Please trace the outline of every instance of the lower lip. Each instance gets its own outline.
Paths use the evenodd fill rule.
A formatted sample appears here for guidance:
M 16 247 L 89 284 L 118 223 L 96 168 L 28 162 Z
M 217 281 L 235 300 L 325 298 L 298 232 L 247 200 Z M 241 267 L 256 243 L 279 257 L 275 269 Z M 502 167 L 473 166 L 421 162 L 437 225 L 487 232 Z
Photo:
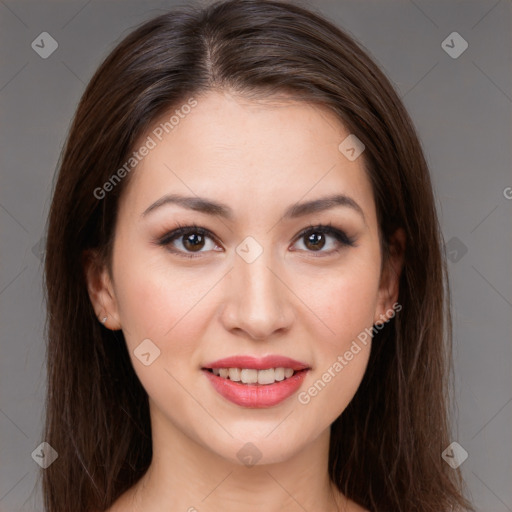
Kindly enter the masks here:
M 294 394 L 300 387 L 305 377 L 308 370 L 303 370 L 296 372 L 293 376 L 282 381 L 275 382 L 274 384 L 260 385 L 244 384 L 220 377 L 207 370 L 202 370 L 208 378 L 216 391 L 226 399 L 239 406 L 251 408 L 263 408 L 275 406 Z

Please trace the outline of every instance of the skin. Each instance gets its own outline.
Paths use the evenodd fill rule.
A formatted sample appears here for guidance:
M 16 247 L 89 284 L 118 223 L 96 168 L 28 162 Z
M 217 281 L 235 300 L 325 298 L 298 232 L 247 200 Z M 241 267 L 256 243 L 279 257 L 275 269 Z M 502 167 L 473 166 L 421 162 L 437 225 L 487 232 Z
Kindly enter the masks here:
M 329 481 L 327 468 L 330 426 L 351 401 L 365 373 L 371 346 L 370 341 L 308 404 L 300 404 L 295 394 L 276 406 L 258 409 L 237 406 L 218 395 L 200 369 L 205 363 L 231 355 L 284 355 L 307 363 L 311 367 L 299 392 L 308 389 L 348 349 L 359 334 L 387 315 L 397 299 L 404 241 L 401 231 L 392 240 L 392 257 L 382 270 L 374 197 L 361 156 L 351 163 L 337 148 L 349 133 L 329 110 L 282 97 L 258 101 L 225 92 L 211 92 L 196 98 L 199 104 L 143 159 L 132 175 L 121 200 L 113 250 L 112 274 L 92 257 L 86 265 L 90 297 L 99 318 L 107 317 L 106 328 L 123 330 L 135 371 L 149 395 L 154 459 L 146 475 L 114 504 L 110 511 L 246 511 L 257 509 L 269 511 L 360 511 L 365 510 L 343 496 Z M 233 221 L 167 204 L 142 215 L 156 200 L 169 193 L 206 197 L 232 207 Z M 287 220 L 281 218 L 287 206 L 335 193 L 349 195 L 360 207 L 364 215 L 345 205 Z M 211 231 L 217 240 L 206 237 L 196 252 L 183 244 L 183 235 L 171 244 L 177 251 L 200 256 L 189 260 L 154 242 L 178 225 L 186 226 L 194 223 Z M 355 239 L 355 246 L 340 246 L 329 233 L 318 251 L 299 233 L 309 225 L 330 223 Z M 159 348 L 160 356 L 149 366 L 142 365 L 132 352 L 147 337 Z M 263 247 L 263 253 L 251 264 L 236 254 L 236 247 L 249 235 Z M 244 466 L 236 454 L 247 442 L 255 444 L 262 457 L 253 467 Z

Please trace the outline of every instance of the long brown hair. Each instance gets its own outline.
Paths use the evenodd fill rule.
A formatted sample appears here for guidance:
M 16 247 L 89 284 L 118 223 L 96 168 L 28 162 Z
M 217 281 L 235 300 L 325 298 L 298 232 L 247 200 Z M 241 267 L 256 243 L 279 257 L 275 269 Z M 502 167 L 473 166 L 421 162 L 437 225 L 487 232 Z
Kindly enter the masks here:
M 322 17 L 298 5 L 277 1 L 236 0 L 216 3 L 204 8 L 182 7 L 147 21 L 125 38 L 108 56 L 90 81 L 79 104 L 61 159 L 49 218 L 45 268 L 48 320 L 46 421 L 44 439 L 59 453 L 58 459 L 43 472 L 43 490 L 46 512 L 105 510 L 146 472 L 152 457 L 148 397 L 134 371 L 121 333 L 101 327 L 89 299 L 82 264 L 84 250 L 96 248 L 109 263 L 119 199 L 131 176 L 127 176 L 100 200 L 93 194 L 120 168 L 156 118 L 190 98 L 216 88 L 265 97 L 281 92 L 290 93 L 299 100 L 328 107 L 365 144 L 364 163 L 373 188 L 384 255 L 390 235 L 400 226 L 405 231 L 407 242 L 398 298 L 403 310 L 376 335 L 366 373 L 354 399 L 331 427 L 329 470 L 331 479 L 346 496 L 375 512 L 438 512 L 456 509 L 474 510 L 463 496 L 461 475 L 442 460 L 441 453 L 449 445 L 449 376 L 451 352 L 451 327 L 448 284 L 442 242 L 428 168 L 413 124 L 388 79 L 353 39 Z

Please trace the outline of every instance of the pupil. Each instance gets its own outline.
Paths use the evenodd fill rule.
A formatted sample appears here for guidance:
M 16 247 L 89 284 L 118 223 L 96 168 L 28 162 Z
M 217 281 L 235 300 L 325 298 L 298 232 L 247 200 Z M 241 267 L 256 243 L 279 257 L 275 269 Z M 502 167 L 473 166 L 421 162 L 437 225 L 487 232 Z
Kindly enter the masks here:
M 323 234 L 315 233 L 313 233 L 307 237 L 308 243 L 311 242 L 313 243 L 313 249 L 320 249 L 324 246 L 325 240 L 324 238 L 323 240 Z M 324 242 L 319 245 L 316 245 L 319 241 Z
M 184 246 L 188 249 L 192 249 L 192 250 L 201 248 L 201 244 L 205 242 L 202 239 L 202 235 L 195 233 L 185 236 L 184 242 Z

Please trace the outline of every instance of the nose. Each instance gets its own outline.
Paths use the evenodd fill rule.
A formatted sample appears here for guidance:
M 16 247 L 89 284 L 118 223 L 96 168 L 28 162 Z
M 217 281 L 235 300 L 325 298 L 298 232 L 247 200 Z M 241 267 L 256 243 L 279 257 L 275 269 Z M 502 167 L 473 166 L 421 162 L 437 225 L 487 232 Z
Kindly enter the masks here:
M 292 300 L 293 294 L 288 287 L 283 272 L 276 263 L 272 263 L 270 256 L 270 251 L 264 251 L 255 261 L 248 263 L 242 258 L 235 254 L 234 269 L 226 276 L 226 298 L 222 312 L 221 320 L 225 328 L 232 332 L 243 333 L 248 337 L 254 340 L 267 340 L 278 332 L 284 333 L 289 330 L 295 317 Z

